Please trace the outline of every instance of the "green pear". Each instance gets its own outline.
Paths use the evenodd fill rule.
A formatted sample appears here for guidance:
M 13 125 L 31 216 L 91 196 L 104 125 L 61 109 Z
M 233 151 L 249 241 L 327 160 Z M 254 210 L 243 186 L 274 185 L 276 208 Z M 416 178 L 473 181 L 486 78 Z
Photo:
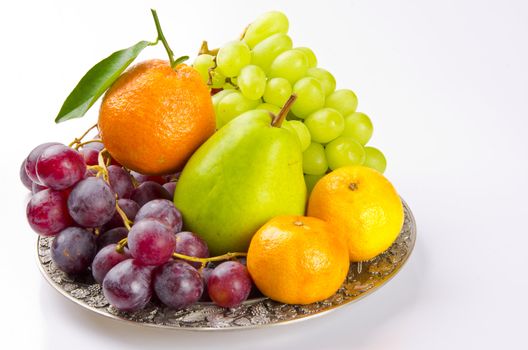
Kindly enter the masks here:
M 280 215 L 304 215 L 306 202 L 306 189 L 302 168 L 302 155 L 299 142 L 291 132 L 280 127 L 289 107 L 285 106 L 277 118 L 265 110 L 251 110 L 234 119 L 219 130 L 194 153 L 182 171 L 175 191 L 174 204 L 181 211 L 185 228 L 199 235 L 207 242 L 211 255 L 219 255 L 228 252 L 247 251 L 252 236 L 267 220 Z M 295 100 L 293 96 L 289 105 Z

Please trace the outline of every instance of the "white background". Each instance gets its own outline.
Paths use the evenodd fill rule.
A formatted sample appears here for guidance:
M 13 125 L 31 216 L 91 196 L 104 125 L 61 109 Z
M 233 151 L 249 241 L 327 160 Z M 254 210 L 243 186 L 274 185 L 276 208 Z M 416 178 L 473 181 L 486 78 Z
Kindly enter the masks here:
M 526 1 L 413 1 L 409 0 L 329 1 L 145 1 L 101 1 L 4 1 L 0 7 L 1 54 L 0 59 L 1 142 L 0 203 L 1 234 L 0 347 L 43 349 L 176 349 L 180 348 L 281 349 L 527 349 L 528 246 L 528 140 L 528 6 Z M 337 76 L 338 86 L 354 89 L 360 99 L 359 109 L 371 116 L 376 130 L 371 144 L 382 148 L 388 159 L 387 175 L 414 211 L 418 224 L 418 242 L 407 266 L 387 285 L 370 297 L 323 317 L 289 326 L 245 331 L 213 333 L 155 330 L 126 325 L 94 315 L 62 297 L 41 277 L 36 264 L 35 235 L 25 221 L 25 206 L 29 196 L 17 178 L 20 162 L 34 146 L 46 141 L 68 142 L 97 120 L 97 107 L 82 119 L 55 125 L 53 120 L 65 97 L 90 66 L 113 51 L 143 40 L 154 40 L 155 32 L 148 8 L 156 6 L 167 37 L 176 53 L 194 56 L 203 38 L 214 47 L 237 37 L 246 24 L 265 11 L 278 8 L 290 16 L 290 33 L 295 45 L 312 47 L 321 65 Z M 166 56 L 161 46 L 147 49 L 141 58 Z

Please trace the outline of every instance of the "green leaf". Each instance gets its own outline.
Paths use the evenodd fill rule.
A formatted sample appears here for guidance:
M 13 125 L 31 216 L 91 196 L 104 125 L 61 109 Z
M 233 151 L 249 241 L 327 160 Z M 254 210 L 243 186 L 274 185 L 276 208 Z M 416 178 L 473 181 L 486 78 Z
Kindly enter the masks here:
M 155 44 L 147 41 L 141 41 L 136 44 L 128 48 L 115 52 L 92 67 L 82 78 L 66 99 L 61 108 L 55 120 L 56 124 L 70 119 L 82 117 L 97 100 L 116 80 L 125 69 L 130 65 L 143 49 L 150 45 Z

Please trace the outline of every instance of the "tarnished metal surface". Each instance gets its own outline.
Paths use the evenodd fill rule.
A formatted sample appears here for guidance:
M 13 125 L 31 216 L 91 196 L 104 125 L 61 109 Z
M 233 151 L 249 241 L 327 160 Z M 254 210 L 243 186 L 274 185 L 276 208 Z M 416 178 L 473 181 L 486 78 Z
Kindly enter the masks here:
M 198 303 L 186 309 L 176 311 L 151 302 L 144 310 L 132 313 L 123 313 L 110 306 L 103 296 L 101 288 L 89 274 L 73 279 L 56 268 L 51 260 L 50 253 L 51 238 L 39 237 L 38 242 L 38 259 L 41 271 L 50 284 L 62 294 L 79 305 L 107 317 L 136 323 L 147 326 L 178 329 L 209 330 L 248 328 L 289 323 L 320 315 L 366 296 L 387 282 L 403 265 L 412 252 L 416 237 L 416 225 L 409 207 L 404 202 L 405 220 L 401 233 L 389 250 L 370 261 L 359 263 L 352 263 L 346 280 L 336 294 L 326 300 L 308 305 L 289 305 L 276 302 L 266 298 L 250 299 L 237 308 L 228 309 L 217 306 L 211 303 Z

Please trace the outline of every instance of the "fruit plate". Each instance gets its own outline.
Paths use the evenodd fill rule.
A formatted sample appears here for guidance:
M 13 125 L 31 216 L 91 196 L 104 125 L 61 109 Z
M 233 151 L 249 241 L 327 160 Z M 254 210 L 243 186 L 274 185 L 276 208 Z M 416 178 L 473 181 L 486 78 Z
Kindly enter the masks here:
M 219 307 L 210 302 L 199 302 L 183 310 L 174 310 L 151 302 L 145 309 L 131 313 L 120 312 L 108 303 L 104 297 L 101 288 L 89 274 L 72 278 L 56 268 L 50 257 L 51 238 L 39 237 L 37 245 L 39 268 L 46 280 L 65 297 L 79 305 L 98 314 L 114 319 L 141 325 L 161 328 L 195 330 L 216 330 L 239 329 L 286 324 L 322 315 L 369 295 L 390 280 L 402 267 L 412 252 L 416 237 L 416 224 L 409 206 L 404 202 L 405 221 L 399 236 L 391 247 L 384 253 L 369 261 L 358 263 L 351 263 L 347 278 L 339 290 L 331 297 L 323 301 L 307 305 L 292 305 L 284 304 L 262 297 L 248 300 L 238 307 L 230 309 Z

